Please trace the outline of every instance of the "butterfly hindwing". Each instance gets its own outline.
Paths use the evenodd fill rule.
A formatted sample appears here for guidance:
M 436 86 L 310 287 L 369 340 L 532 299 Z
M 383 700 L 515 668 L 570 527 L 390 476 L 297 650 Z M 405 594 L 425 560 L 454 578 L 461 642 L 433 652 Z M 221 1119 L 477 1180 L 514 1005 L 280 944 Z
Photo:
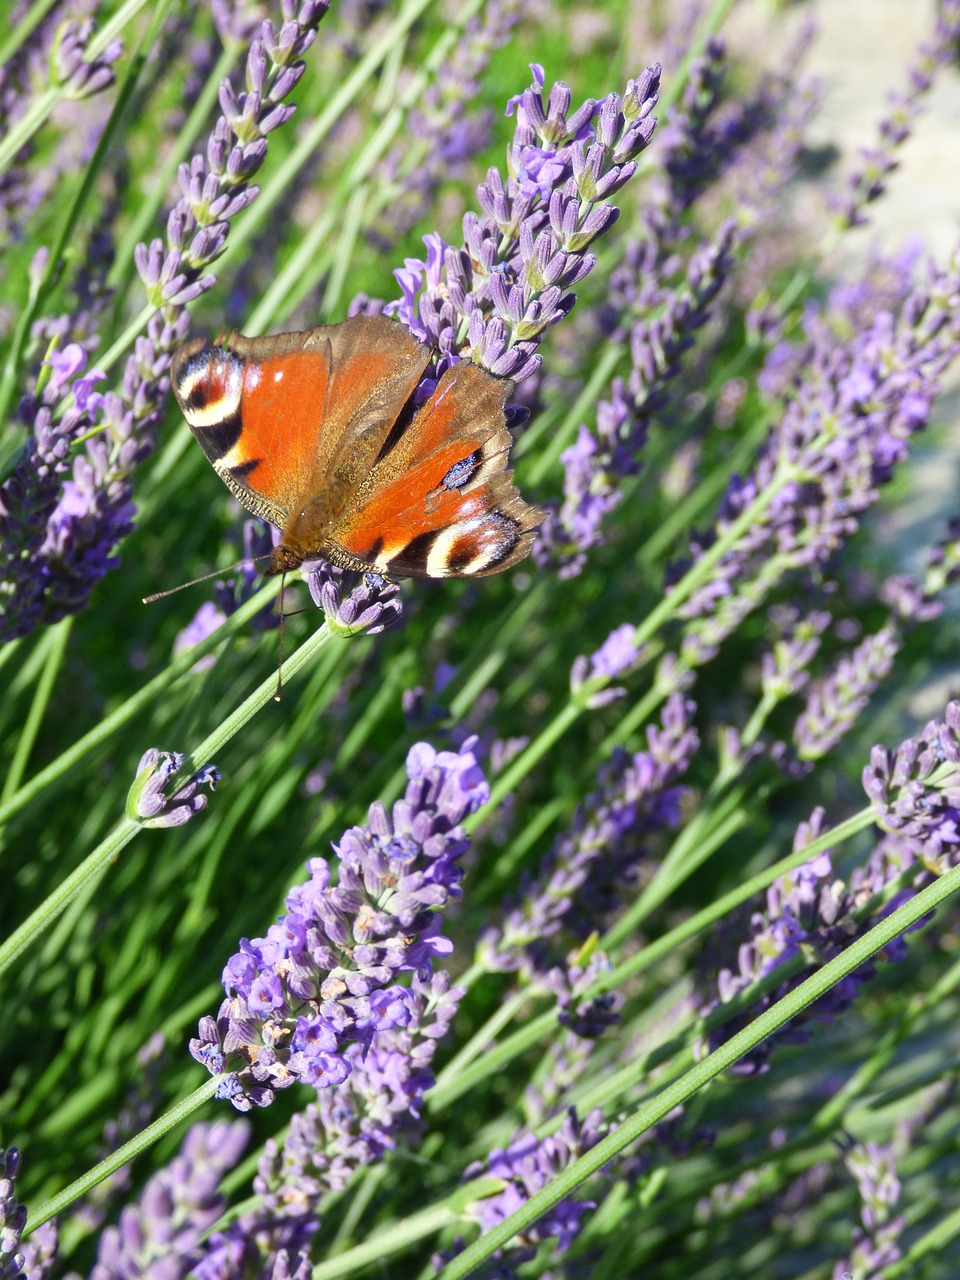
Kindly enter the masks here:
M 446 371 L 432 396 L 381 457 L 329 534 L 334 554 L 342 550 L 344 562 L 356 562 L 395 576 L 431 577 L 476 576 L 500 571 L 526 555 L 543 514 L 526 504 L 512 483 L 507 460 L 512 441 L 504 421 L 504 404 L 512 386 L 465 361 Z

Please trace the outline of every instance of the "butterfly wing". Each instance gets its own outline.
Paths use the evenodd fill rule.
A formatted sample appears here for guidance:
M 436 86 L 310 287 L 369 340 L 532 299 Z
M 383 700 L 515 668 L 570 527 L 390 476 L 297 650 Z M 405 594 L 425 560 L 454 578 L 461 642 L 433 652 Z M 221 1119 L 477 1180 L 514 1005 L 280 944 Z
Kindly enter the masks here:
M 395 577 L 438 577 L 481 576 L 508 568 L 527 555 L 544 513 L 524 502 L 506 465 L 512 441 L 505 424 L 504 405 L 513 384 L 496 378 L 466 361 L 446 370 L 435 391 L 397 438 L 391 439 L 338 521 L 332 525 L 325 554 L 346 566 L 372 568 Z
M 171 373 L 174 392 L 190 428 L 219 475 L 246 508 L 282 529 L 313 499 L 332 514 L 342 507 L 359 476 L 368 472 L 425 368 L 431 354 L 404 327 L 385 318 L 357 316 L 340 324 L 263 338 L 232 335 L 221 345 L 208 345 L 201 339 L 187 344 L 176 354 Z

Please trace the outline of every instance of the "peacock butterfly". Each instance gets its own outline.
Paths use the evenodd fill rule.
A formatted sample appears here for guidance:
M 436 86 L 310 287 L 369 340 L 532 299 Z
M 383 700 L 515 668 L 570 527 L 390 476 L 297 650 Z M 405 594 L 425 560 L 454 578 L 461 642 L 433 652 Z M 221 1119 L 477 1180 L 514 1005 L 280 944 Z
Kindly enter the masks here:
M 173 390 L 187 422 L 218 474 L 245 507 L 283 531 L 266 573 L 272 576 L 298 567 L 304 560 L 321 557 L 345 569 L 374 571 L 393 577 L 476 577 L 505 570 L 527 556 L 544 513 L 523 501 L 507 466 L 511 442 L 503 408 L 514 385 L 464 361 L 446 369 L 430 397 L 418 407 L 412 400 L 432 354 L 399 323 L 383 317 L 358 316 L 339 324 L 261 338 L 234 335 L 213 345 L 197 338 L 178 349 L 171 368 Z

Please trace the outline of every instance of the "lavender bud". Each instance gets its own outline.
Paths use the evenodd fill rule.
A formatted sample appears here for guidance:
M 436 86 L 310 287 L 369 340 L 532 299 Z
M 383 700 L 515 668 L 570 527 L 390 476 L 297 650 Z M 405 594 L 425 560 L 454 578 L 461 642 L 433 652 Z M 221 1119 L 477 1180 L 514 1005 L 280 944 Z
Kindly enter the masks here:
M 201 787 L 208 786 L 212 792 L 220 778 L 219 771 L 212 765 L 204 766 L 170 796 L 165 794 L 165 789 L 171 778 L 179 772 L 185 757 L 180 753 L 159 751 L 152 747 L 141 757 L 136 778 L 128 794 L 126 808 L 128 816 L 144 827 L 168 827 L 184 825 L 196 813 L 206 807 L 208 797 L 200 792 Z

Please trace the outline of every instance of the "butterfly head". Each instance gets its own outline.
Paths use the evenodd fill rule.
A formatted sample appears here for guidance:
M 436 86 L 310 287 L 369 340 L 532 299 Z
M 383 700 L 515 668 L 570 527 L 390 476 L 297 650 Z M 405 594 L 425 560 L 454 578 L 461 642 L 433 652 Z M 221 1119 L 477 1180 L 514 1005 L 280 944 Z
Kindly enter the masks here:
M 270 562 L 264 573 L 267 577 L 277 576 L 298 569 L 306 557 L 295 547 L 282 542 L 274 548 Z

